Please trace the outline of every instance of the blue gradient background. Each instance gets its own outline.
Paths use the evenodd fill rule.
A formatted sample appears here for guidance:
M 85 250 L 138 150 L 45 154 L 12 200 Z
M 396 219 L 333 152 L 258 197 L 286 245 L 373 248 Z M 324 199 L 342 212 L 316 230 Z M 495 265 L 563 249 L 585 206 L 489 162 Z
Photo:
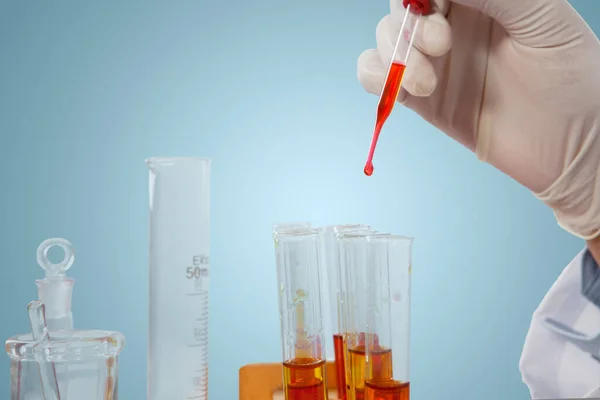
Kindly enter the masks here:
M 280 360 L 281 353 L 274 264 L 270 227 L 273 222 L 308 219 L 317 224 L 367 222 L 380 229 L 415 236 L 412 380 L 414 399 L 528 399 L 518 371 L 518 361 L 531 314 L 562 269 L 584 245 L 558 228 L 550 211 L 517 184 L 486 165 L 406 109 L 397 108 L 381 138 L 374 177 L 363 177 L 362 166 L 369 144 L 376 98 L 363 92 L 356 78 L 356 56 L 373 45 L 376 24 L 388 11 L 388 1 L 308 0 L 297 2 L 266 0 L 240 1 L 111 1 L 0 1 L 0 153 L 1 159 L 0 246 L 2 261 L 0 338 L 28 331 L 25 307 L 36 295 L 34 280 L 44 273 L 35 263 L 35 249 L 44 238 L 61 236 L 71 240 L 76 248 L 76 263 L 69 273 L 76 279 L 73 309 L 77 328 L 119 329 L 128 340 L 120 361 L 120 395 L 127 400 L 145 400 L 148 278 L 148 173 L 143 160 L 148 156 L 193 155 L 213 157 L 212 261 L 210 349 L 210 399 L 237 399 L 237 369 L 246 363 Z M 600 33 L 600 2 L 579 0 L 573 3 L 595 30 Z M 9 371 L 7 358 L 0 365 L 0 398 L 8 397 Z

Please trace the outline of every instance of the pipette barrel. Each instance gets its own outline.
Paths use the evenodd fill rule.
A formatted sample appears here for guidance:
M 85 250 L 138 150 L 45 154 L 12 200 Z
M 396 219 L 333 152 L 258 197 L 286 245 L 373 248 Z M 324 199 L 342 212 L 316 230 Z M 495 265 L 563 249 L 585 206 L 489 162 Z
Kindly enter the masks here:
M 318 231 L 308 228 L 299 228 L 274 234 L 277 274 L 279 294 L 279 309 L 280 315 L 283 364 L 284 391 L 286 400 L 297 400 L 304 399 L 327 400 L 325 369 L 325 351 L 324 347 L 321 284 L 322 278 L 319 237 Z
M 367 239 L 367 294 L 366 299 L 367 331 L 365 337 L 365 347 L 366 363 L 364 373 L 365 385 L 364 400 L 409 400 L 410 364 L 410 315 L 411 261 L 412 237 L 387 235 L 389 236 L 372 236 Z
M 417 29 L 422 15 L 419 11 L 414 9 L 414 7 L 410 3 L 407 7 L 392 56 L 392 63 L 400 63 L 406 67 L 411 51 L 413 47 Z
M 376 121 L 372 139 L 364 169 L 365 175 L 370 176 L 374 173 L 373 159 L 375 150 L 381 130 L 386 121 L 391 114 L 400 92 L 407 63 L 409 59 L 421 16 L 421 12 L 424 8 L 423 3 L 430 4 L 425 0 L 413 0 L 408 4 L 405 3 L 406 10 L 390 62 L 385 81 L 380 94 L 378 103 Z

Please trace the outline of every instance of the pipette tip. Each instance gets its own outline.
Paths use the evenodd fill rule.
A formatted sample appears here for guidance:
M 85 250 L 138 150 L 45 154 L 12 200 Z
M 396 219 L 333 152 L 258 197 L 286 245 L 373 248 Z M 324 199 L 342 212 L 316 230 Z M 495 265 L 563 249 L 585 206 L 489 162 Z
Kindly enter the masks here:
M 372 162 L 367 162 L 364 168 L 364 172 L 366 176 L 370 176 L 372 175 L 374 170 L 374 166 L 373 166 Z

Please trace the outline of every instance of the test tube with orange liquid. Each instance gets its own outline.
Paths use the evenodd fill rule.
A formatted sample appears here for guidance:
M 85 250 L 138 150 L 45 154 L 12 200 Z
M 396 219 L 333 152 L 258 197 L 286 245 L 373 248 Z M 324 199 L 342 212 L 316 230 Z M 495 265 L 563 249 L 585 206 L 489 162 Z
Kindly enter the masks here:
M 387 236 L 374 236 L 367 238 L 367 293 L 366 297 L 367 329 L 364 346 L 366 358 L 364 373 L 364 400 L 409 400 L 410 396 L 410 317 L 411 255 L 413 238 L 389 235 Z
M 283 362 L 283 389 L 286 400 L 327 400 L 327 392 L 325 370 L 325 351 L 323 347 L 323 322 L 321 302 L 321 269 L 319 232 L 306 226 L 273 231 L 275 246 L 282 342 Z
M 403 79 L 407 63 L 412 50 L 418 26 L 422 15 L 428 14 L 431 11 L 430 0 L 402 0 L 406 11 L 394 49 L 385 81 L 379 99 L 376 116 L 376 120 L 371 143 L 366 163 L 364 169 L 365 175 L 371 176 L 374 170 L 373 161 L 373 157 L 380 133 L 385 123 L 391 114 L 401 89 Z
M 365 392 L 366 360 L 366 343 L 378 343 L 378 337 L 370 338 L 367 323 L 367 310 L 368 242 L 368 237 L 384 237 L 388 234 L 379 234 L 374 231 L 342 233 L 337 235 L 340 267 L 340 285 L 343 296 L 342 321 L 345 343 L 345 359 L 346 395 L 348 400 L 363 400 Z M 382 352 L 378 369 L 381 376 L 391 376 L 391 369 L 387 368 L 389 357 L 386 353 Z
M 336 235 L 345 232 L 365 231 L 370 229 L 368 225 L 354 224 L 345 224 L 319 228 L 325 277 L 324 281 L 324 291 L 325 295 L 323 299 L 327 304 L 327 308 L 325 316 L 325 321 L 327 340 L 327 354 L 328 358 L 333 357 L 336 370 L 336 387 L 338 400 L 346 400 L 345 359 L 345 352 L 343 332 L 341 328 L 341 307 L 343 306 L 342 293 L 340 289 L 339 274 L 339 260 Z

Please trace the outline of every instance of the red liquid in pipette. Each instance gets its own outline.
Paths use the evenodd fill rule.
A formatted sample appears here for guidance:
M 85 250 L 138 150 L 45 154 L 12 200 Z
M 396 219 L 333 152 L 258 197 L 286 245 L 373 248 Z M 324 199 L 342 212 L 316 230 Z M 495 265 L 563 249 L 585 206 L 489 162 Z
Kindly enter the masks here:
M 374 153 L 381 130 L 384 124 L 390 115 L 394 106 L 400 90 L 405 68 L 405 64 L 398 62 L 393 62 L 390 67 L 382 94 L 378 105 L 377 114 L 373 137 L 368 156 L 364 170 L 365 175 L 370 176 L 372 175 L 374 169 L 372 161 Z

